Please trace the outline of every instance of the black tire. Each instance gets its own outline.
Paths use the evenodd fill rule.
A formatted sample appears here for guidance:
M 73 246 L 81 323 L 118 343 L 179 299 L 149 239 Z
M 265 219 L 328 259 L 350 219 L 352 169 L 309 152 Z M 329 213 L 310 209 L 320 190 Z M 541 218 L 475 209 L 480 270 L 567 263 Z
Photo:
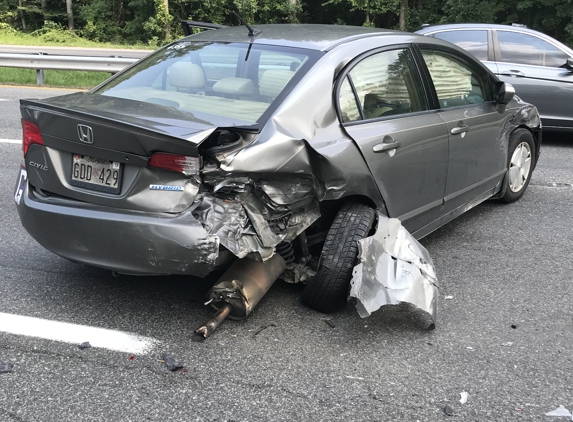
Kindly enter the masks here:
M 505 181 L 506 185 L 504 194 L 499 200 L 506 203 L 511 203 L 517 201 L 523 195 L 529 184 L 535 164 L 536 150 L 534 139 L 532 134 L 527 129 L 519 128 L 510 135 L 508 146 L 508 157 L 507 166 L 508 172 Z M 512 186 L 510 172 L 513 166 L 511 161 L 515 151 L 519 147 L 526 149 L 529 148 L 529 167 L 527 175 L 520 175 L 520 181 L 518 185 Z
M 357 262 L 358 252 L 358 241 L 367 236 L 375 220 L 375 210 L 364 204 L 352 202 L 345 204 L 338 212 L 329 230 L 323 246 L 320 262 L 320 267 L 314 277 L 310 279 L 302 293 L 302 303 L 314 310 L 325 313 L 330 313 L 343 307 L 346 302 L 353 269 Z

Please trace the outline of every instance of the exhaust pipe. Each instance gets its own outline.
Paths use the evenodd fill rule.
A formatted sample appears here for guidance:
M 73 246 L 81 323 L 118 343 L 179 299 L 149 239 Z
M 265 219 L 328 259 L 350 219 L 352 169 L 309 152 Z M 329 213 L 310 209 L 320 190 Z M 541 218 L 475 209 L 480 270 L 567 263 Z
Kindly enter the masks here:
M 217 312 L 212 318 L 194 332 L 193 341 L 202 341 L 209 337 L 222 322 L 228 317 L 232 319 L 245 319 L 251 312 L 286 268 L 285 262 L 281 256 L 275 253 L 271 258 L 264 262 L 257 261 L 249 258 L 244 258 L 234 262 L 207 294 L 208 302 Z

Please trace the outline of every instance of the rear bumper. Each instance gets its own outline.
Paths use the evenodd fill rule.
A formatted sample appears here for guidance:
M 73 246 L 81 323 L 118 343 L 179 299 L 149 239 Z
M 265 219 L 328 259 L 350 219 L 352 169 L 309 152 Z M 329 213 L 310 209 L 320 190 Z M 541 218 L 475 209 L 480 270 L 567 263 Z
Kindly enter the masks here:
M 51 252 L 70 260 L 126 274 L 150 275 L 171 274 L 184 274 L 204 277 L 215 267 L 219 249 L 218 237 L 209 236 L 199 221 L 194 218 L 189 211 L 173 216 L 166 214 L 154 214 L 123 211 L 59 198 L 41 197 L 27 182 L 18 205 L 18 211 L 22 224 L 27 231 L 38 243 Z

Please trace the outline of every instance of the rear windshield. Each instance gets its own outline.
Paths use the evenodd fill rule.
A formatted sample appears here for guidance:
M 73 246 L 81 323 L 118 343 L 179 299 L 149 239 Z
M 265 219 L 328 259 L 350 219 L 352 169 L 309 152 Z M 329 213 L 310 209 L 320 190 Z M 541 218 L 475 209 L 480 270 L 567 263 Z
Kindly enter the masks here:
M 264 118 L 280 101 L 317 59 L 318 52 L 307 50 L 254 44 L 197 42 L 180 41 L 160 50 L 98 88 L 92 93 L 163 105 L 192 113 L 195 117 L 208 121 L 218 126 L 252 126 Z

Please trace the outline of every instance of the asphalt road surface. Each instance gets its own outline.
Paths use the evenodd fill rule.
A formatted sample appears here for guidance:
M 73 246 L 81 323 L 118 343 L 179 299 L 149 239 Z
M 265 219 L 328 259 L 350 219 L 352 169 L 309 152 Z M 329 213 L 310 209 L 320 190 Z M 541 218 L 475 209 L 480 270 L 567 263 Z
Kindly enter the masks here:
M 573 320 L 573 224 L 573 139 L 547 139 L 530 187 L 522 200 L 509 206 L 487 201 L 421 241 L 434 259 L 441 285 L 438 324 L 434 331 L 425 331 L 418 314 L 404 306 L 386 308 L 362 320 L 351 306 L 328 317 L 335 327 L 324 322 L 325 316 L 305 308 L 300 302 L 302 286 L 277 282 L 247 321 L 227 321 L 204 343 L 191 342 L 191 332 L 213 314 L 201 303 L 209 282 L 183 277 L 113 277 L 110 272 L 70 263 L 42 249 L 21 227 L 13 201 L 13 190 L 22 152 L 18 143 L 0 142 L 0 362 L 14 362 L 13 372 L 0 374 L 0 421 L 385 421 L 556 421 L 568 419 L 544 416 L 561 405 L 573 411 Z M 17 98 L 62 95 L 64 91 L 0 88 L 0 123 L 0 139 L 9 140 L 21 137 Z M 164 351 L 172 352 L 185 368 L 172 373 L 157 358 Z M 37 335 L 12 334 L 27 323 Z M 105 336 L 124 335 L 125 342 L 105 343 Z M 102 346 L 81 350 L 76 345 L 89 340 Z M 78 338 L 57 341 L 67 331 Z M 61 323 L 74 324 L 76 331 L 64 330 Z M 466 403 L 460 404 L 460 392 L 470 394 Z M 445 415 L 444 406 L 450 405 L 454 416 Z

